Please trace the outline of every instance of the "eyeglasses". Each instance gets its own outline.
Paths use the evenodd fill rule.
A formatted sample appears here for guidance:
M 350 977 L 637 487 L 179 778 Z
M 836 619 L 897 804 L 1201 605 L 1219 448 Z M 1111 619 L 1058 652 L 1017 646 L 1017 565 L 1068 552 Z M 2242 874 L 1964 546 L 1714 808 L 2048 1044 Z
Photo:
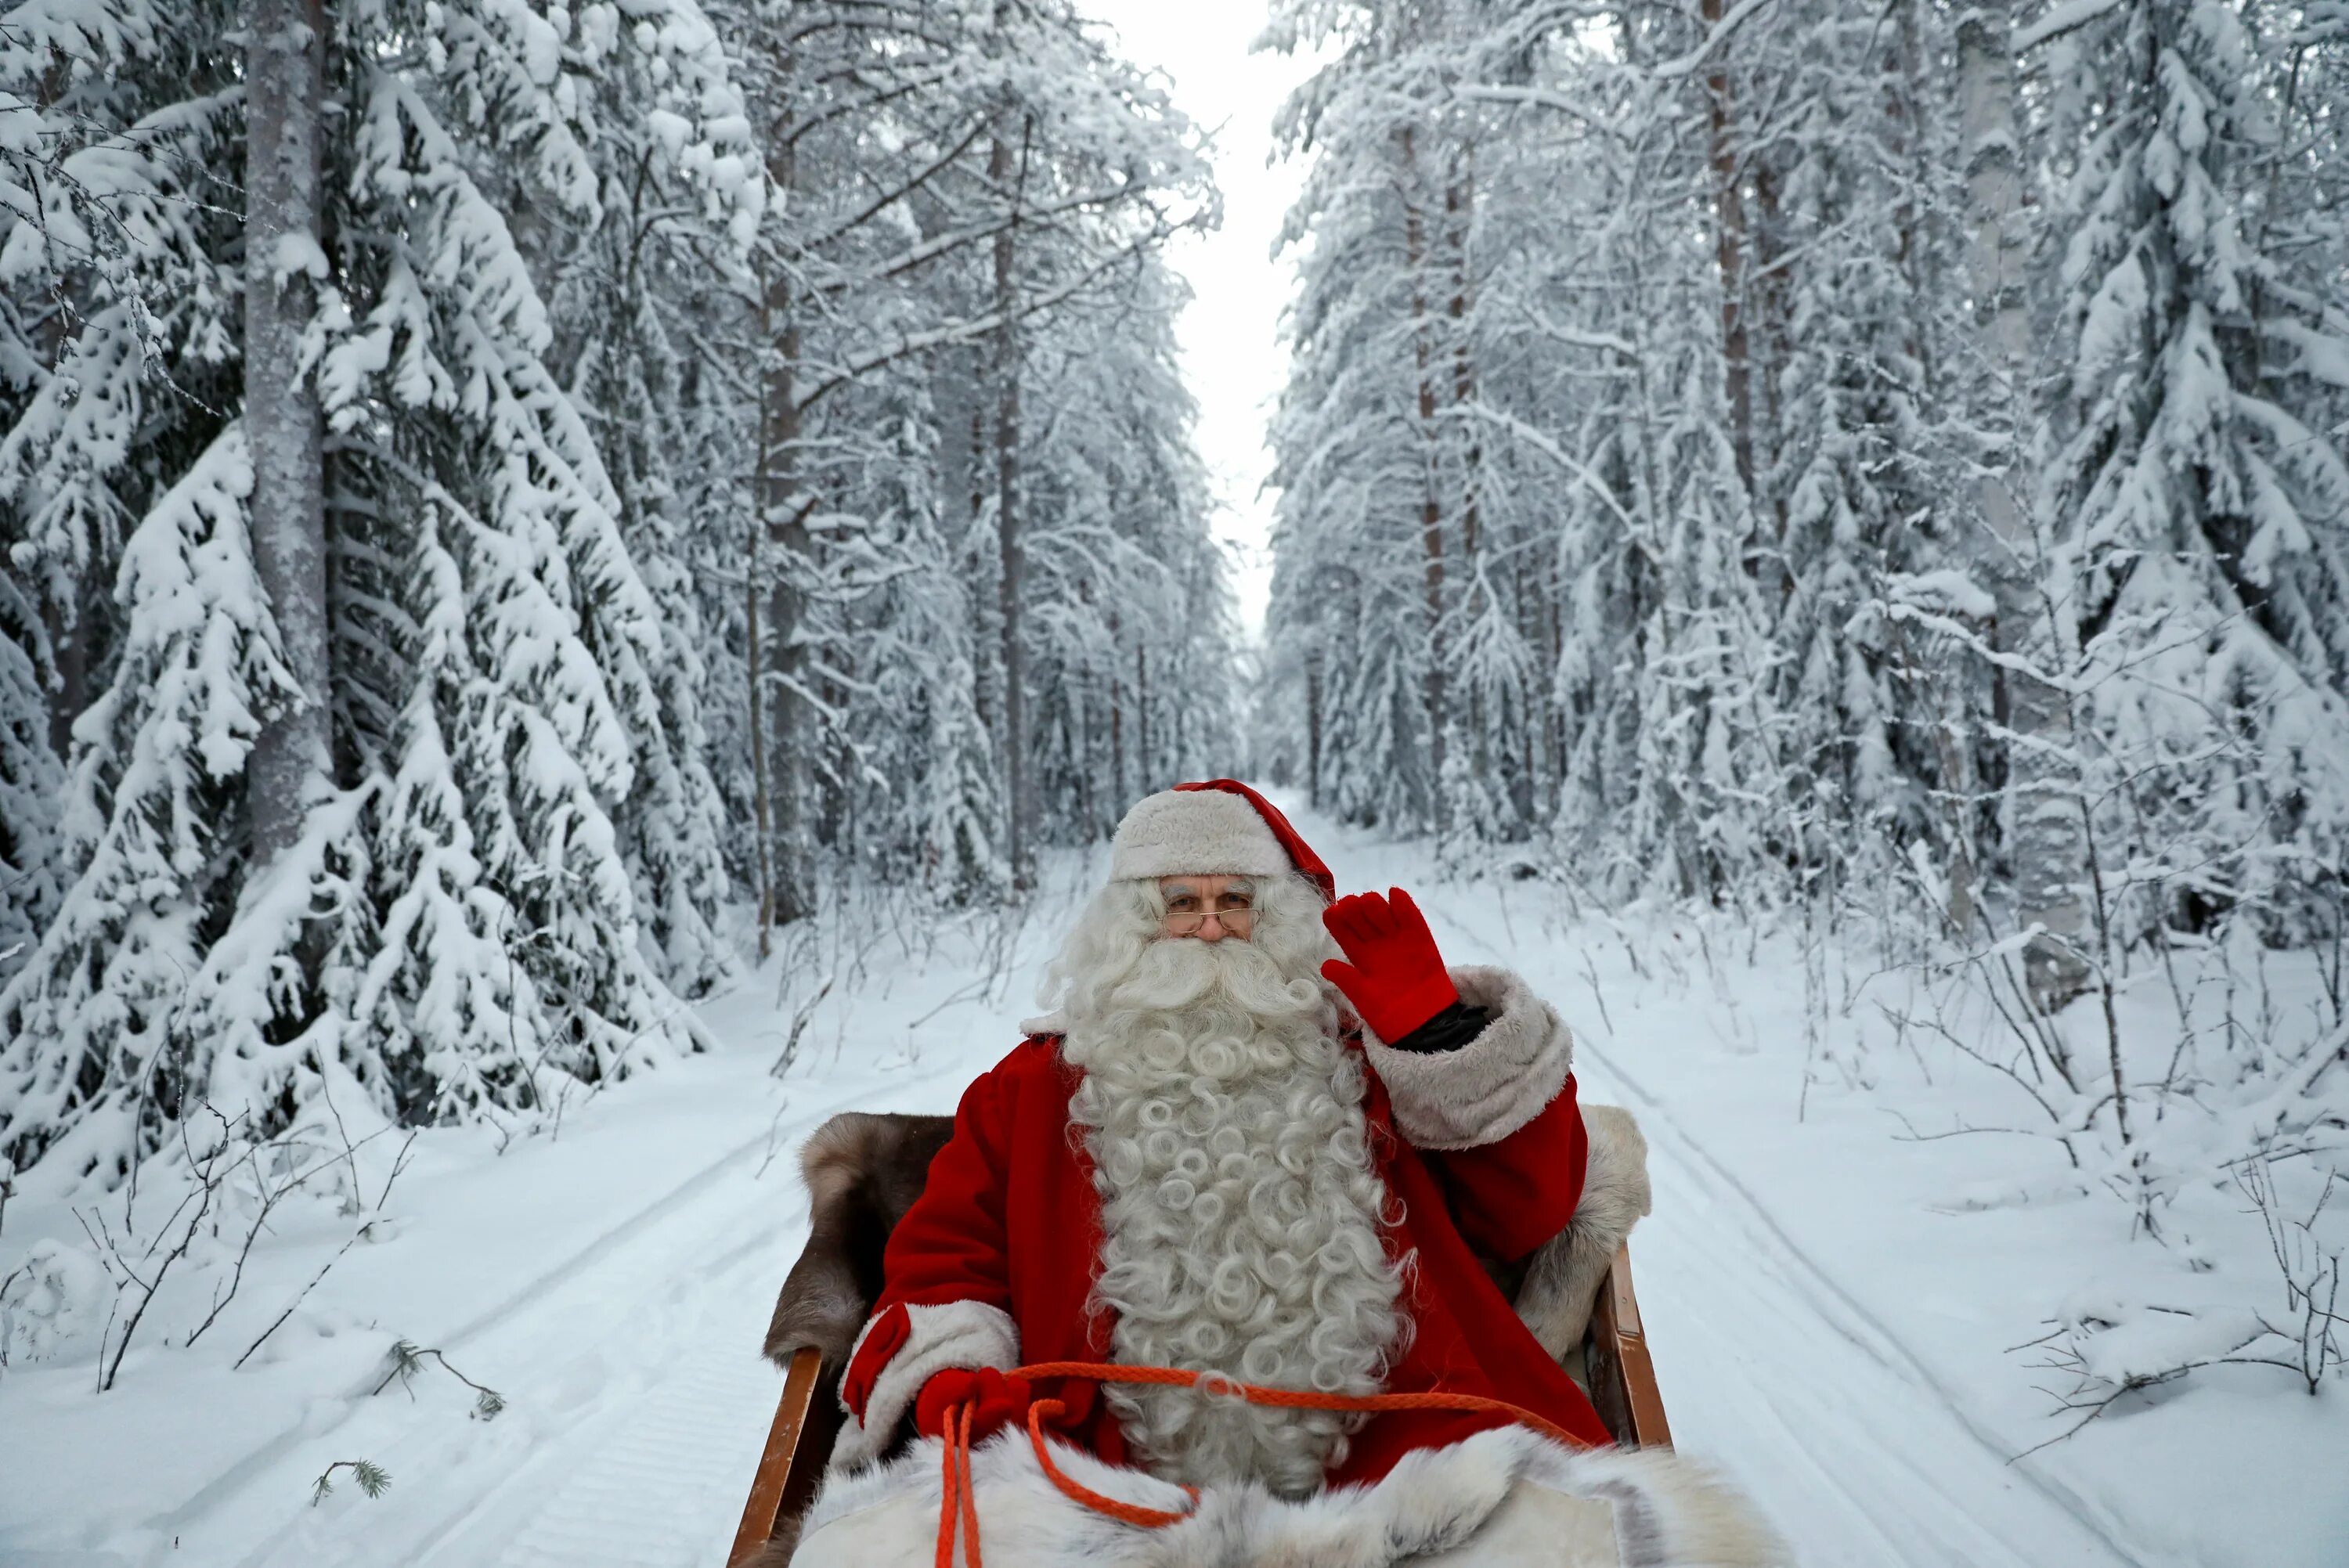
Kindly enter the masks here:
M 1169 911 L 1164 918 L 1164 930 L 1170 935 L 1187 936 L 1198 934 L 1211 913 L 1226 931 L 1243 935 L 1250 930 L 1255 912 L 1251 906 L 1242 906 L 1232 909 Z

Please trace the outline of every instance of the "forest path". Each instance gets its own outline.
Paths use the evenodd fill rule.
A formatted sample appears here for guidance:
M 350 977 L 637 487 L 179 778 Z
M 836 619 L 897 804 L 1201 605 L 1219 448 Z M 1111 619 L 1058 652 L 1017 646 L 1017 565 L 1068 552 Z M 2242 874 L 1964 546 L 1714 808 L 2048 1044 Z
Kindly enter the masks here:
M 788 1153 L 770 1163 L 765 1130 L 717 1150 L 709 1161 L 450 1339 L 449 1360 L 499 1389 L 508 1408 L 492 1423 L 453 1419 L 446 1398 L 364 1402 L 336 1433 L 336 1449 L 373 1460 L 395 1478 L 383 1500 L 344 1499 L 286 1517 L 233 1560 L 243 1568 L 414 1563 L 468 1568 L 714 1567 L 722 1561 L 781 1381 L 756 1355 L 776 1286 L 806 1229 L 806 1204 Z M 828 1115 L 886 1101 L 887 1091 L 871 1087 L 846 1093 L 806 1092 L 775 1129 L 774 1141 L 787 1151 Z M 283 1495 L 295 1477 L 269 1472 L 264 1490 Z M 756 1109 L 755 1079 L 733 1091 Z M 429 1372 L 419 1391 L 437 1395 Z
M 686 1069 L 708 1078 L 695 1092 L 740 1101 L 740 1119 L 698 1160 L 523 1291 L 504 1290 L 448 1342 L 451 1358 L 508 1396 L 508 1413 L 487 1425 L 453 1417 L 448 1398 L 370 1399 L 326 1416 L 298 1436 L 331 1431 L 336 1457 L 369 1457 L 394 1474 L 393 1491 L 373 1502 L 342 1493 L 319 1509 L 252 1508 L 253 1499 L 296 1496 L 317 1458 L 312 1443 L 233 1466 L 210 1541 L 241 1535 L 240 1568 L 424 1563 L 457 1568 L 717 1568 L 731 1534 L 780 1379 L 754 1356 L 774 1289 L 804 1233 L 805 1206 L 786 1160 L 767 1161 L 774 1099 L 761 1069 L 778 1024 L 770 986 L 752 986 L 707 1010 L 721 1052 Z M 1721 1465 L 1762 1502 L 1813 1568 L 2110 1568 L 2133 1562 L 2074 1499 L 1999 1451 L 1887 1328 L 1832 1280 L 1618 1057 L 1578 969 L 1496 903 L 1490 887 L 1428 883 L 1412 850 L 1363 844 L 1309 816 L 1299 822 L 1350 888 L 1412 881 L 1453 961 L 1510 963 L 1578 1022 L 1584 1097 L 1633 1107 L 1650 1137 L 1657 1209 L 1636 1236 L 1637 1277 L 1675 1434 L 1683 1451 Z M 785 1150 L 842 1108 L 941 1110 L 1003 1049 L 1059 925 L 1041 920 L 996 999 L 957 998 L 968 974 L 945 962 L 934 975 L 896 968 L 873 989 L 835 998 L 851 1050 L 800 1068 L 771 1138 Z M 660 1129 L 615 1121 L 611 1159 Z M 209 1500 L 168 1522 L 196 1526 Z

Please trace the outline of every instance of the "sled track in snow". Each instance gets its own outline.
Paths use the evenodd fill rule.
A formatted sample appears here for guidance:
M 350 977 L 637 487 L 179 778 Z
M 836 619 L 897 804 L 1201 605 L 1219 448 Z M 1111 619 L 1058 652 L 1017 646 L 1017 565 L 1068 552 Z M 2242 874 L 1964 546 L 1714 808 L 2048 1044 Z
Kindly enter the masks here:
M 1816 1322 L 1832 1329 L 1856 1350 L 1904 1383 L 1930 1392 L 1943 1412 L 2005 1473 L 2062 1511 L 2117 1562 L 2135 1563 L 2144 1559 L 2118 1535 L 2119 1526 L 2069 1488 L 2025 1461 L 2009 1455 L 2002 1439 L 1981 1423 L 1930 1368 L 1872 1313 L 1816 1264 L 1741 1181 L 1674 1123 L 1655 1099 L 1602 1052 L 1591 1053 L 1609 1078 L 1627 1091 L 1686 1169 L 1695 1174 L 1709 1197 L 1733 1202 L 1748 1239 L 1776 1265 L 1778 1274 L 1813 1307 Z M 1833 1408 L 1853 1415 L 1847 1403 L 1837 1401 Z
M 711 1412 L 740 1408 L 747 1390 L 752 1422 L 763 1426 L 773 1391 L 747 1367 L 740 1345 L 702 1346 L 683 1358 L 643 1403 L 562 1480 L 494 1561 L 503 1568 L 580 1568 L 584 1564 L 694 1563 L 698 1568 L 716 1568 L 735 1522 L 751 1459 L 724 1444 L 712 1444 Z
M 1651 1144 L 1659 1209 L 1635 1237 L 1635 1264 L 1675 1431 L 1693 1453 L 1725 1464 L 1774 1509 L 1805 1564 L 1948 1564 L 1968 1568 L 2111 1568 L 2146 1560 L 2082 1498 L 2027 1463 L 2011 1460 L 2002 1445 L 1894 1334 L 1796 1244 L 1744 1184 L 1679 1127 L 1660 1099 L 1606 1052 L 1579 1038 L 1577 1055 L 1639 1113 Z M 1447 940 L 1516 962 L 1447 912 L 1441 898 L 1426 903 Z
M 729 1191 L 726 1180 L 769 1146 L 766 1131 L 732 1144 L 518 1289 L 442 1337 L 454 1360 L 469 1348 L 492 1357 L 471 1370 L 509 1396 L 508 1412 L 484 1429 L 443 1398 L 415 1407 L 366 1397 L 373 1383 L 313 1406 L 312 1418 L 241 1458 L 181 1507 L 145 1523 L 163 1540 L 181 1535 L 263 1483 L 298 1498 L 308 1479 L 285 1474 L 291 1457 L 336 1434 L 392 1474 L 393 1490 L 341 1522 L 304 1508 L 236 1559 L 240 1566 L 506 1563 L 491 1542 L 512 1543 L 515 1563 L 562 1563 L 576 1568 L 706 1560 L 712 1533 L 730 1534 L 740 1442 L 724 1418 L 749 1416 L 754 1449 L 779 1382 L 755 1357 L 760 1331 L 805 1216 L 805 1200 L 787 1159 L 776 1161 L 781 1179 Z M 775 1134 L 787 1144 L 831 1114 L 871 1105 L 884 1091 L 870 1088 L 811 1106 Z M 722 1460 L 659 1437 L 703 1431 L 723 1449 Z M 583 1503 L 600 1477 L 614 1488 L 600 1509 Z M 597 1544 L 581 1537 L 564 1520 L 602 1526 Z M 641 1518 L 647 1530 L 623 1529 L 615 1505 Z M 450 1450 L 471 1443 L 487 1451 L 469 1452 L 451 1474 Z M 568 1397 L 550 1410 L 540 1391 L 552 1386 Z M 716 1516 L 693 1494 L 710 1487 Z M 431 1480 L 403 1490 L 402 1474 Z M 664 1497 L 693 1510 L 681 1519 Z M 720 1332 L 695 1336 L 706 1318 Z
M 784 1211 L 765 1211 L 778 1225 L 668 1282 L 657 1296 L 619 1317 L 616 1338 L 646 1348 L 621 1371 L 604 1349 L 584 1350 L 563 1373 L 569 1382 L 593 1381 L 600 1391 L 596 1408 L 568 1429 L 554 1432 L 524 1460 L 496 1478 L 470 1505 L 447 1515 L 421 1535 L 403 1561 L 466 1563 L 523 1568 L 712 1568 L 723 1553 L 781 1377 L 756 1359 L 756 1346 L 789 1246 L 776 1243 L 805 1220 L 803 1202 Z M 711 1232 L 732 1231 L 739 1215 L 712 1215 Z M 311 1561 L 293 1555 L 269 1562 Z

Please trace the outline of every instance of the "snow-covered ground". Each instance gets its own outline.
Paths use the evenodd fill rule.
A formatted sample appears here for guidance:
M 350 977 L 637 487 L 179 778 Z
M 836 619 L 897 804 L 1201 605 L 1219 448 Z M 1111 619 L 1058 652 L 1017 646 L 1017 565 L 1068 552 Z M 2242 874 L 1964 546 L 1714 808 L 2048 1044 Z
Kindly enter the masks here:
M 702 1008 L 713 1051 L 568 1108 L 559 1126 L 506 1143 L 486 1129 L 426 1134 L 383 1200 L 398 1140 L 379 1137 L 351 1158 L 353 1201 L 296 1200 L 278 1211 L 220 1321 L 186 1348 L 224 1274 L 185 1270 L 166 1286 L 109 1394 L 97 1394 L 97 1324 L 18 1315 L 0 1388 L 0 1562 L 16 1568 L 117 1564 L 716 1565 L 723 1557 L 780 1379 L 755 1357 L 772 1293 L 802 1241 L 805 1208 L 790 1154 L 808 1129 L 840 1109 L 949 1109 L 965 1082 L 1009 1047 L 1084 867 L 1069 863 L 1065 888 L 1004 955 L 985 951 L 978 922 L 930 936 L 894 924 L 857 952 L 802 954 Z M 2196 1375 L 2026 1458 L 2014 1457 L 2062 1429 L 2019 1344 L 2060 1301 L 2172 1265 L 2171 1251 L 2128 1240 L 2126 1211 L 2104 1199 L 1986 1199 L 2054 1177 L 2062 1156 L 2038 1140 L 1989 1137 L 1904 1142 L 1890 1106 L 1926 1130 L 1997 1117 L 1988 1076 L 1878 1043 L 1862 1096 L 1830 1077 L 1796 1116 L 1807 1057 L 1800 966 L 1771 950 L 1732 955 L 1688 933 L 1568 925 L 1536 884 L 1439 882 L 1417 846 L 1380 845 L 1302 817 L 1344 887 L 1412 885 L 1454 962 L 1506 962 L 1525 972 L 1578 1027 L 1585 1098 L 1632 1106 L 1650 1134 L 1658 1211 L 1634 1238 L 1639 1284 L 1676 1438 L 1741 1478 L 1816 1565 L 2180 1563 L 2333 1568 L 2349 1562 L 2349 1416 L 2338 1382 L 2313 1398 L 2265 1367 Z M 88 1246 L 68 1206 L 28 1181 L 0 1220 L 0 1274 L 41 1239 Z M 401 1338 L 445 1357 L 383 1388 L 388 1346 Z M 369 1499 L 344 1469 L 314 1505 L 313 1483 L 330 1465 L 378 1464 L 392 1484 Z M 301 1305 L 241 1371 L 230 1365 L 298 1295 Z M 492 1419 L 456 1372 L 503 1398 Z M 798 1026 L 791 1071 L 768 1076 Z

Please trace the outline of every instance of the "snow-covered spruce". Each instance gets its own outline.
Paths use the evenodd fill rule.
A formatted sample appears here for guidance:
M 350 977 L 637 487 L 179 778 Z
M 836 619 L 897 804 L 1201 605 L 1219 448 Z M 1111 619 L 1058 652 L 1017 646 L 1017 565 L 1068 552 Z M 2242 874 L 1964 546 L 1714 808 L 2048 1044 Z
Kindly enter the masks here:
M 164 1141 L 173 1125 L 210 1094 L 213 1042 L 188 1027 L 184 1008 L 191 979 L 204 970 L 212 933 L 206 923 L 234 907 L 237 784 L 264 711 L 294 696 L 255 578 L 244 523 L 253 475 L 241 427 L 231 425 L 146 517 L 124 547 L 117 598 L 126 620 L 114 682 L 76 725 L 77 749 L 62 825 L 78 876 L 36 951 L 0 997 L 0 1151 L 26 1166 L 57 1146 L 77 1171 L 114 1178 Z
M 2349 330 L 2339 108 L 2349 77 L 2340 20 L 2188 0 L 2051 6 L 1627 5 L 1592 27 L 1557 15 L 1361 1 L 1275 6 L 1273 46 L 1320 52 L 1281 129 L 1309 167 L 1285 236 L 1300 262 L 1289 383 L 1273 430 L 1281 490 L 1258 752 L 1263 770 L 1351 820 L 1435 835 L 1453 866 L 1546 877 L 1605 905 L 1645 902 L 1802 932 L 1806 1082 L 1878 1083 L 1831 968 L 1856 934 L 1916 982 L 1898 1016 L 1987 1074 L 2090 1190 L 2120 1197 L 2109 1222 L 2199 1267 L 2177 1209 L 2234 1189 L 2249 1162 L 2313 1237 L 2344 1120 L 2341 984 L 2284 1009 L 2270 966 L 2337 968 L 2349 819 Z M 2290 1315 L 2323 1364 L 2327 1318 L 2308 1309 L 2324 1246 L 2304 1238 L 2255 1307 Z M 2079 1367 L 2097 1365 L 2091 1340 L 2158 1307 L 2102 1302 L 2050 1318 Z M 2242 1279 L 2192 1360 L 2255 1309 Z M 2154 1028 L 2128 1025 L 2131 995 L 2162 997 Z
M 797 6 L 789 49 L 756 8 L 719 0 L 533 8 L 385 0 L 336 8 L 315 40 L 273 6 L 103 0 L 24 12 L 0 36 L 0 542 L 11 553 L 0 674 L 0 975 L 37 964 L 8 1004 L 0 1129 L 28 1161 L 137 1080 L 140 1131 L 94 1130 L 81 1170 L 111 1180 L 208 1094 L 283 1128 L 329 1082 L 357 1084 L 378 1117 L 528 1119 L 692 1040 L 678 1002 L 734 973 L 719 913 L 738 889 L 782 920 L 813 913 L 837 872 L 873 871 L 944 905 L 1003 897 L 1034 843 L 1097 830 L 1132 792 L 1199 766 L 1233 726 L 1227 602 L 1171 335 L 1182 295 L 1159 251 L 1213 208 L 1195 131 L 1071 5 Z M 251 560 L 250 582 L 207 608 L 217 633 L 156 614 L 150 566 L 125 577 L 125 542 L 183 484 L 219 486 L 204 455 L 235 429 L 249 447 L 235 519 L 206 514 L 204 546 Z M 233 667 L 237 637 L 276 649 L 268 687 L 182 713 L 151 677 L 175 635 Z M 164 817 L 121 787 L 137 743 L 196 780 Z M 125 903 L 101 845 L 153 839 L 171 874 L 136 877 Z M 189 1087 L 136 1066 L 177 1059 L 171 1028 L 210 1039 Z M 186 762 L 208 726 L 236 741 Z

